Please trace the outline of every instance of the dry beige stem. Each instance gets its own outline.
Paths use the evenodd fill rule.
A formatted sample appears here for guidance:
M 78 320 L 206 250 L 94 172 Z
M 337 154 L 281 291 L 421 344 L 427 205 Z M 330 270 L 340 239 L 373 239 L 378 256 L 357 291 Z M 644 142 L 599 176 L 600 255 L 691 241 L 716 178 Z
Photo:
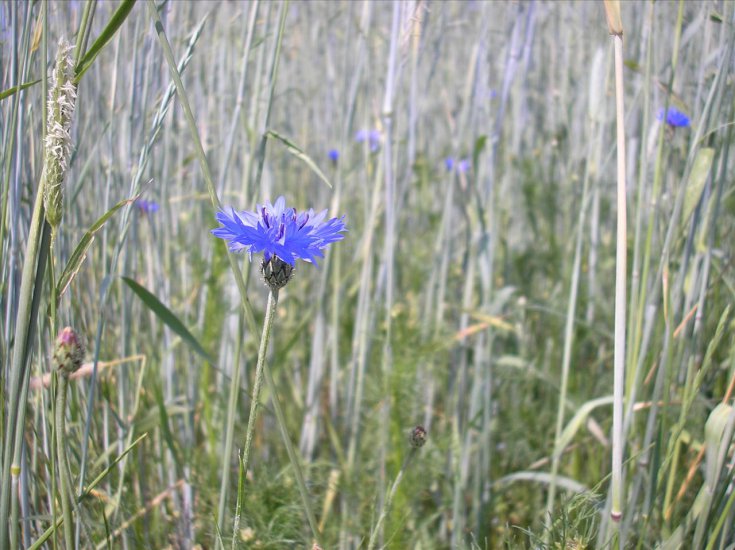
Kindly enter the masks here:
M 146 359 L 146 355 L 140 354 L 124 358 L 106 362 L 98 361 L 98 371 L 100 372 L 110 367 L 119 365 L 130 362 L 144 362 Z M 49 387 L 51 380 L 51 373 L 46 373 L 42 376 L 31 377 L 29 384 L 30 389 L 35 391 L 40 389 Z M 77 371 L 70 375 L 69 379 L 74 380 L 91 376 L 93 369 L 93 362 L 84 363 Z

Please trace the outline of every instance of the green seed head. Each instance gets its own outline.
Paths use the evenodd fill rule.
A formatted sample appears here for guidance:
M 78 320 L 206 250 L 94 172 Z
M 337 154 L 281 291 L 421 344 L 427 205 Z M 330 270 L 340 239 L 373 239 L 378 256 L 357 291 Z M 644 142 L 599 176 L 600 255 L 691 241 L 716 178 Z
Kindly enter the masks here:
M 82 363 L 85 351 L 84 347 L 75 331 L 70 327 L 65 327 L 59 334 L 56 341 L 53 357 L 53 367 L 57 370 L 64 376 L 68 376 L 79 369 Z
M 52 74 L 47 107 L 47 134 L 45 142 L 45 156 L 44 160 L 45 180 L 43 197 L 47 222 L 55 229 L 61 221 L 63 210 L 63 202 L 62 183 L 68 167 L 71 147 L 71 139 L 70 132 L 76 97 L 76 87 L 73 82 L 74 68 L 70 53 L 72 47 L 63 39 L 59 44 L 57 53 L 56 64 Z

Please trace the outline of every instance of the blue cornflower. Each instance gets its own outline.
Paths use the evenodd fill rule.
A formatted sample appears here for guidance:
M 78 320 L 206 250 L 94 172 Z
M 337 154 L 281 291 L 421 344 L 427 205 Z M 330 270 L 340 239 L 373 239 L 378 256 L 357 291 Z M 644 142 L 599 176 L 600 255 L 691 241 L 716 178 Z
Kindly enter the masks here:
M 368 137 L 369 139 L 371 151 L 375 151 L 379 148 L 381 140 L 381 134 L 379 130 L 371 130 Z
M 690 127 L 690 120 L 688 116 L 674 107 L 669 107 L 666 113 L 665 119 L 667 124 L 673 127 Z M 664 110 L 662 107 L 657 114 L 657 119 L 661 121 L 664 120 Z
M 371 152 L 375 152 L 379 149 L 381 140 L 381 135 L 380 130 L 374 129 L 372 130 L 359 130 L 355 135 L 355 140 L 359 143 L 363 142 L 368 141 Z
M 334 163 L 338 162 L 339 156 L 339 151 L 336 149 L 330 149 L 328 152 L 328 156 L 330 160 Z
M 460 159 L 458 163 L 453 157 L 447 157 L 444 162 L 445 163 L 445 167 L 448 172 L 451 172 L 455 170 L 460 173 L 464 173 L 468 171 L 470 167 L 470 159 Z
M 267 200 L 264 205 L 258 205 L 256 211 L 237 211 L 228 206 L 216 214 L 216 218 L 223 226 L 210 231 L 217 237 L 227 240 L 231 251 L 247 250 L 249 254 L 264 252 L 265 264 L 275 257 L 293 267 L 297 258 L 315 264 L 318 257 L 323 257 L 322 251 L 330 244 L 344 238 L 342 232 L 346 231 L 344 217 L 326 220 L 327 210 L 317 213 L 312 209 L 299 213 L 293 208 L 287 208 L 283 195 L 272 204 Z
M 149 214 L 155 213 L 159 210 L 159 206 L 157 202 L 153 201 L 149 201 L 141 199 L 135 200 L 135 204 L 142 213 Z

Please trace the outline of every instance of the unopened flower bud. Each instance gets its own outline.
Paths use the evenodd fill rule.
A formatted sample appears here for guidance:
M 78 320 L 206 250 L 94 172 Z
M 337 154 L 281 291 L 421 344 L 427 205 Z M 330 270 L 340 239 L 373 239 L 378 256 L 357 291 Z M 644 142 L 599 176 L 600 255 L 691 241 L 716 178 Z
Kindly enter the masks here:
M 409 436 L 409 442 L 411 446 L 415 448 L 419 448 L 423 446 L 426 442 L 427 438 L 427 431 L 422 425 L 418 425 L 412 429 Z
M 283 261 L 276 256 L 271 256 L 269 260 L 264 259 L 261 265 L 261 270 L 264 281 L 271 291 L 276 292 L 285 286 L 292 278 L 294 267 L 288 263 Z
M 68 376 L 78 370 L 82 363 L 85 351 L 84 347 L 75 331 L 70 327 L 65 327 L 59 334 L 56 340 L 53 358 L 53 367 L 57 370 L 64 376 Z

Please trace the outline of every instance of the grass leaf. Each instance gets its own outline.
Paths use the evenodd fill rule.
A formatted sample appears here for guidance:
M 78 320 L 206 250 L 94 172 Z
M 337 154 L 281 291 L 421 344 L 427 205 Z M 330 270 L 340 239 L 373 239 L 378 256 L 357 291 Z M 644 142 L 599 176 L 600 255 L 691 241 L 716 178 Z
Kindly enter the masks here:
M 38 79 L 36 80 L 30 81 L 7 89 L 1 92 L 0 93 L 0 100 L 5 99 L 13 95 L 18 92 L 26 89 L 42 81 Z
M 127 199 L 119 202 L 115 205 L 96 221 L 84 235 L 72 253 L 57 283 L 57 296 L 60 298 L 76 275 L 85 259 L 89 248 L 94 240 L 95 233 L 122 207 L 134 201 L 137 197 L 131 199 Z
M 188 344 L 195 352 L 208 362 L 212 362 L 211 356 L 207 353 L 197 340 L 175 314 L 159 300 L 149 291 L 135 281 L 127 277 L 122 277 L 123 280 L 153 313 Z
M 691 170 L 686 188 L 686 192 L 684 201 L 682 222 L 686 222 L 699 201 L 712 165 L 714 154 L 714 148 L 701 148 L 697 153 Z
M 605 396 L 596 399 L 590 400 L 580 407 L 572 418 L 564 428 L 556 444 L 554 451 L 554 455 L 558 455 L 562 453 L 564 449 L 569 443 L 592 411 L 598 407 L 612 404 L 613 400 L 612 396 Z
M 332 185 L 328 179 L 313 160 L 299 147 L 286 137 L 282 136 L 273 130 L 269 130 L 266 135 L 270 136 L 275 138 L 285 145 L 287 151 L 301 160 L 329 187 L 332 188 Z
M 130 13 L 135 3 L 135 0 L 123 0 L 121 4 L 111 18 L 107 25 L 80 61 L 76 68 L 76 72 L 75 83 L 78 83 L 83 75 L 89 68 L 103 48 L 109 42 Z
M 472 156 L 473 162 L 473 166 L 477 169 L 479 158 L 484 149 L 486 145 L 487 139 L 487 135 L 481 135 L 476 139 L 474 144 Z

